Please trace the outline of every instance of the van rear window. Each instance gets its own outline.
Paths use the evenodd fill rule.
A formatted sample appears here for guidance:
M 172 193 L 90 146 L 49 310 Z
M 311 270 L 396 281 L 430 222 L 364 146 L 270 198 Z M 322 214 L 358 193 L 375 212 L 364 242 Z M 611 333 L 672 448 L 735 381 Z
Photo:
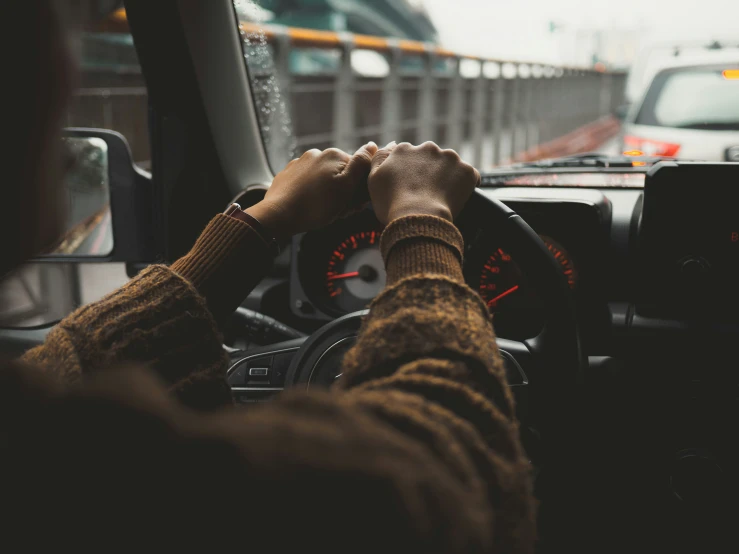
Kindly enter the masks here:
M 656 76 L 646 96 L 635 122 L 644 125 L 690 129 L 725 130 L 739 130 L 739 81 L 725 78 L 723 72 L 726 68 L 686 68 L 666 70 Z

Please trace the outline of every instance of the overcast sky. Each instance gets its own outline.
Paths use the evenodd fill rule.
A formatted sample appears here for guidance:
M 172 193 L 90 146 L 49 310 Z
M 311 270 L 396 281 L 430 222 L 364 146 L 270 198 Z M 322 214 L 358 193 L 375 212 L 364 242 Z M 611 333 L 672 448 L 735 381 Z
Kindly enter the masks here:
M 464 53 L 507 59 L 572 64 L 588 59 L 596 39 L 592 31 L 601 30 L 602 52 L 613 60 L 634 56 L 639 46 L 649 41 L 726 38 L 731 37 L 739 43 L 739 0 L 435 0 L 413 0 L 424 5 L 439 31 L 441 41 L 446 47 Z M 554 33 L 549 32 L 550 20 L 560 25 L 560 30 Z

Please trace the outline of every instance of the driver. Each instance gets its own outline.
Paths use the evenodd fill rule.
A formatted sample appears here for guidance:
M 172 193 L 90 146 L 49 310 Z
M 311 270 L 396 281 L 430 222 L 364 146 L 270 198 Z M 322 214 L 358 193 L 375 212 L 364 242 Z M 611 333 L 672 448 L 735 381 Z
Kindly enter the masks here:
M 486 305 L 464 282 L 462 272 L 463 238 L 452 222 L 479 182 L 479 174 L 455 153 L 428 142 L 419 146 L 392 143 L 380 150 L 371 142 L 352 156 L 336 149 L 308 151 L 278 174 L 263 201 L 243 212 L 215 215 L 188 254 L 171 265 L 153 265 L 112 294 L 69 315 L 50 332 L 44 344 L 0 368 L 0 456 L 4 510 L 3 541 L 27 552 L 48 545 L 100 550 L 226 548 L 282 552 L 304 548 L 325 552 L 533 552 L 535 537 L 535 509 L 529 465 L 518 436 L 518 424 Z M 343 359 L 343 377 L 331 391 L 287 392 L 274 401 L 247 409 L 234 409 L 225 379 L 227 363 L 218 327 L 268 271 L 271 239 L 323 227 L 352 206 L 365 189 L 384 228 L 380 247 L 387 271 L 387 287 L 373 302 L 356 345 Z M 70 66 L 61 25 L 50 0 L 12 3 L 33 47 L 19 70 L 33 90 L 12 90 L 5 110 L 27 114 L 28 121 L 3 153 L 14 184 L 1 204 L 3 275 L 51 243 L 61 230 L 57 183 L 60 177 L 56 150 L 61 117 L 68 97 Z

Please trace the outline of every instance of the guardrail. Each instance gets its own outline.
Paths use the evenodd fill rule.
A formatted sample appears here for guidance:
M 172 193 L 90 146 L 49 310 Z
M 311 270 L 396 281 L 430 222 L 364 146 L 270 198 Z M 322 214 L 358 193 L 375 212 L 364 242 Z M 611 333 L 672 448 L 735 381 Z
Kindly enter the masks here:
M 411 41 L 265 25 L 241 23 L 245 50 L 268 47 L 275 63 L 272 67 L 250 63 L 250 74 L 259 89 L 261 80 L 277 77 L 294 126 L 298 151 L 331 146 L 351 150 L 370 139 L 385 143 L 394 140 L 421 142 L 431 140 L 462 152 L 463 156 L 482 169 L 517 159 L 530 159 L 537 152 L 561 152 L 566 145 L 592 145 L 592 141 L 579 140 L 576 135 L 579 131 L 606 139 L 618 131 L 618 126 L 610 116 L 623 101 L 625 74 L 579 68 L 515 62 L 462 55 L 428 44 Z M 337 55 L 335 71 L 305 76 L 291 71 L 291 61 L 300 50 L 332 51 Z M 388 62 L 387 74 L 382 77 L 362 77 L 352 68 L 352 53 L 359 50 L 379 52 Z M 568 141 L 560 141 L 558 149 L 551 146 L 554 139 L 568 135 Z M 476 76 L 463 75 L 464 63 L 475 72 Z M 409 70 L 403 62 L 409 58 L 416 62 Z M 263 127 L 276 127 L 265 120 Z
M 335 146 L 350 151 L 368 140 L 385 143 L 394 140 L 418 143 L 429 139 L 462 152 L 463 157 L 483 170 L 512 160 L 574 152 L 590 142 L 579 139 L 579 134 L 607 139 L 618 131 L 618 126 L 610 116 L 623 101 L 625 74 L 577 68 L 499 60 L 462 55 L 431 44 L 379 37 L 241 22 L 245 54 L 254 49 L 263 49 L 258 64 L 254 55 L 246 55 L 257 101 L 272 102 L 265 96 L 275 93 L 275 79 L 294 132 L 294 143 L 279 135 L 284 129 L 274 108 L 258 111 L 273 167 L 277 171 L 295 154 L 308 149 Z M 70 118 L 70 123 L 118 129 L 130 140 L 136 161 L 148 161 L 147 96 L 131 44 L 129 53 L 106 54 L 115 58 L 109 70 L 102 63 L 83 72 L 83 88 L 78 92 Z M 353 52 L 368 50 L 380 54 L 387 62 L 387 73 L 380 77 L 362 77 L 352 67 Z M 109 37 L 119 50 L 128 28 L 124 13 L 119 13 L 99 30 L 105 31 L 89 37 L 99 41 Z M 307 72 L 295 71 L 295 58 L 312 54 L 328 55 L 333 64 L 329 69 Z

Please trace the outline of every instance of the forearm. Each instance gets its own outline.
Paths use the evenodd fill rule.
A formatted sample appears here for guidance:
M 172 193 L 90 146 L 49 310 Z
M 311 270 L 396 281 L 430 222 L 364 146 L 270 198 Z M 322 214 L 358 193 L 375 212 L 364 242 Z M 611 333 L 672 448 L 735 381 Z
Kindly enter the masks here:
M 415 440 L 423 443 L 432 455 L 466 483 L 482 487 L 490 510 L 494 515 L 495 543 L 505 551 L 526 551 L 532 548 L 535 531 L 533 495 L 528 463 L 519 439 L 513 404 L 487 309 L 477 294 L 464 284 L 462 273 L 462 238 L 448 222 L 426 217 L 402 219 L 389 225 L 381 241 L 388 272 L 388 288 L 376 299 L 364 324 L 357 344 L 345 357 L 342 378 L 337 384 L 355 404 Z M 516 537 L 529 537 L 530 541 L 517 541 Z
M 43 345 L 28 352 L 23 358 L 68 381 L 113 366 L 130 362 L 150 365 L 180 398 L 192 405 L 216 405 L 230 400 L 230 393 L 224 381 L 228 361 L 223 350 L 218 326 L 260 280 L 269 266 L 268 249 L 259 236 L 244 223 L 224 216 L 217 216 L 206 228 L 190 252 L 170 267 L 152 266 L 115 292 L 70 314 L 56 326 Z
M 260 282 L 268 270 L 272 262 L 268 246 L 256 231 L 244 222 L 219 214 L 209 224 L 200 236 L 190 252 L 172 264 L 169 268 L 191 283 L 205 299 L 211 313 L 220 326 L 222 325 L 254 287 Z
M 463 383 L 478 389 L 484 381 L 491 387 L 491 379 L 505 383 L 503 364 L 498 352 L 488 310 L 478 295 L 465 284 L 462 269 L 463 241 L 461 234 L 451 223 L 433 216 L 410 216 L 392 222 L 383 233 L 381 247 L 387 270 L 387 287 L 372 304 L 370 312 L 364 323 L 357 346 L 345 360 L 352 367 L 351 378 L 343 382 L 355 384 L 376 378 L 381 365 L 386 376 L 403 363 L 425 357 L 467 361 L 486 370 L 473 373 Z M 510 396 L 506 395 L 499 408 L 507 413 L 511 412 Z

